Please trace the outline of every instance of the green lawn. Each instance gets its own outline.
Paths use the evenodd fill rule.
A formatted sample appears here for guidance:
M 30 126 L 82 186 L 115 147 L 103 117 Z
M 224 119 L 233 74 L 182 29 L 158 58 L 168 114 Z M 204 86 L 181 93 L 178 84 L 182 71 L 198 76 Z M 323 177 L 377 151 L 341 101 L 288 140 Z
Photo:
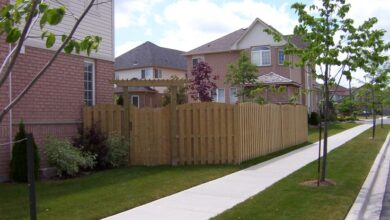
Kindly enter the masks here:
M 357 126 L 358 124 L 351 122 L 340 122 L 336 123 L 333 123 L 329 125 L 329 131 L 328 129 L 329 135 L 329 136 L 333 135 L 350 128 Z M 319 133 L 318 128 L 316 128 L 310 127 L 308 133 L 308 142 L 313 143 L 318 141 L 318 137 Z
M 231 165 L 221 166 L 188 166 L 172 167 L 168 166 L 148 167 L 135 167 L 109 170 L 95 173 L 88 176 L 59 181 L 37 182 L 37 195 L 38 219 L 96 219 L 108 216 L 140 205 L 174 193 L 199 184 L 225 175 L 283 154 L 303 146 L 303 145 L 293 147 L 277 152 L 244 163 L 238 166 Z M 27 188 L 25 184 L 0 184 L 0 219 L 28 219 L 28 199 Z M 346 123 L 332 125 L 329 133 L 333 134 L 354 126 L 356 124 Z M 309 142 L 315 142 L 318 138 L 318 133 L 313 133 L 315 129 L 311 129 L 309 137 Z
M 306 219 L 344 219 L 355 199 L 370 169 L 373 162 L 389 131 L 390 126 L 386 125 L 384 129 L 378 128 L 377 137 L 375 141 L 369 139 L 371 133 L 370 129 L 329 154 L 328 161 L 328 177 L 336 182 L 336 186 L 329 187 L 311 188 L 299 184 L 307 180 L 315 179 L 317 166 L 316 162 L 311 163 L 282 180 L 273 185 L 269 188 L 253 197 L 214 218 L 218 219 Z

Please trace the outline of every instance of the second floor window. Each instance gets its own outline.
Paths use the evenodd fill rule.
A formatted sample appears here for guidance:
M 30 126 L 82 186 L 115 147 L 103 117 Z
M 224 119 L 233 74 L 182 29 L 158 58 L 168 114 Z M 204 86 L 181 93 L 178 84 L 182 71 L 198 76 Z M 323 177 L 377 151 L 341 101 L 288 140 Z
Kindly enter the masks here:
M 160 69 L 154 69 L 154 78 L 157 79 L 161 79 L 162 77 L 162 70 Z
M 146 71 L 147 70 L 143 69 L 141 71 L 141 79 L 146 79 Z
M 284 58 L 285 58 L 284 54 L 284 50 L 283 49 L 279 49 L 278 52 L 278 63 L 279 65 L 283 65 L 284 63 Z
M 271 51 L 269 46 L 262 46 L 258 47 L 253 47 L 251 51 L 251 62 L 256 65 L 259 66 L 267 66 L 271 65 Z

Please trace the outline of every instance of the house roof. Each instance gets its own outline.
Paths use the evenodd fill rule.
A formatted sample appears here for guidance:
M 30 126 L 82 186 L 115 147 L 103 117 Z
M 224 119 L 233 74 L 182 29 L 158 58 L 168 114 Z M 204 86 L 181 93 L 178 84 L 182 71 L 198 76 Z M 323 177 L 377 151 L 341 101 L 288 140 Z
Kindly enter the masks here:
M 231 51 L 245 36 L 258 22 L 278 33 L 282 34 L 271 26 L 267 24 L 258 18 L 256 18 L 252 24 L 247 28 L 240 29 L 235 31 L 215 40 L 189 51 L 183 55 L 191 55 L 202 54 L 222 52 Z M 290 37 L 292 43 L 296 46 L 301 48 L 306 46 L 306 42 L 305 44 L 300 36 L 292 35 L 283 35 L 283 37 L 287 42 L 287 38 Z
M 205 44 L 186 53 L 184 54 L 187 55 L 193 55 L 198 54 L 209 53 L 222 52 L 231 50 L 232 46 L 239 40 L 244 33 L 245 33 L 246 29 L 239 29 L 222 37 L 210 42 Z
M 259 76 L 257 79 L 258 82 L 265 84 L 288 84 L 299 85 L 294 81 L 292 80 L 282 76 L 273 72 L 270 72 L 270 73 L 263 75 Z
M 115 70 L 133 69 L 147 67 L 162 67 L 182 70 L 186 70 L 186 60 L 183 55 L 182 57 L 183 51 L 160 47 L 148 41 L 135 48 L 121 55 L 115 59 L 115 65 L 114 63 Z

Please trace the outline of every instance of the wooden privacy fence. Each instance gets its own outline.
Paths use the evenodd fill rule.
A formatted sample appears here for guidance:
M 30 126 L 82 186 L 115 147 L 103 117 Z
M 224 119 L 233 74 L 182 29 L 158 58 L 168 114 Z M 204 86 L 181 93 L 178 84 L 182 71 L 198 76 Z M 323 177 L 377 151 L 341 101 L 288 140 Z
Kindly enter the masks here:
M 161 108 L 145 108 L 139 109 L 131 106 L 129 110 L 129 119 L 130 155 L 130 164 L 135 165 L 189 164 L 238 164 L 244 161 L 296 145 L 307 141 L 307 111 L 304 105 L 282 105 L 270 104 L 260 105 L 253 103 L 243 103 L 234 105 L 219 103 L 191 103 L 177 106 L 176 111 L 176 120 L 172 120 L 172 112 L 169 106 Z M 96 107 L 84 107 L 84 127 L 97 126 L 104 132 L 108 134 L 115 132 L 125 136 L 124 108 L 114 105 L 97 105 Z M 176 129 L 172 130 L 172 122 L 176 122 Z

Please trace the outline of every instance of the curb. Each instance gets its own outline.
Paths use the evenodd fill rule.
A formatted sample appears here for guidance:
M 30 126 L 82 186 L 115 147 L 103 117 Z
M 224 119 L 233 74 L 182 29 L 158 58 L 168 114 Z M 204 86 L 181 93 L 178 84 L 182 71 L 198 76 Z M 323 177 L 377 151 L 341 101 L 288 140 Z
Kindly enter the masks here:
M 350 220 L 363 219 L 364 214 L 366 210 L 369 200 L 370 196 L 371 196 L 374 184 L 378 181 L 378 174 L 381 166 L 386 156 L 385 156 L 388 150 L 390 142 L 390 133 L 389 133 L 377 156 L 361 189 L 358 195 L 346 217 L 345 220 Z M 379 201 L 383 201 L 383 194 L 381 200 Z M 386 187 L 386 182 L 383 186 Z M 380 211 L 379 214 L 380 216 Z

